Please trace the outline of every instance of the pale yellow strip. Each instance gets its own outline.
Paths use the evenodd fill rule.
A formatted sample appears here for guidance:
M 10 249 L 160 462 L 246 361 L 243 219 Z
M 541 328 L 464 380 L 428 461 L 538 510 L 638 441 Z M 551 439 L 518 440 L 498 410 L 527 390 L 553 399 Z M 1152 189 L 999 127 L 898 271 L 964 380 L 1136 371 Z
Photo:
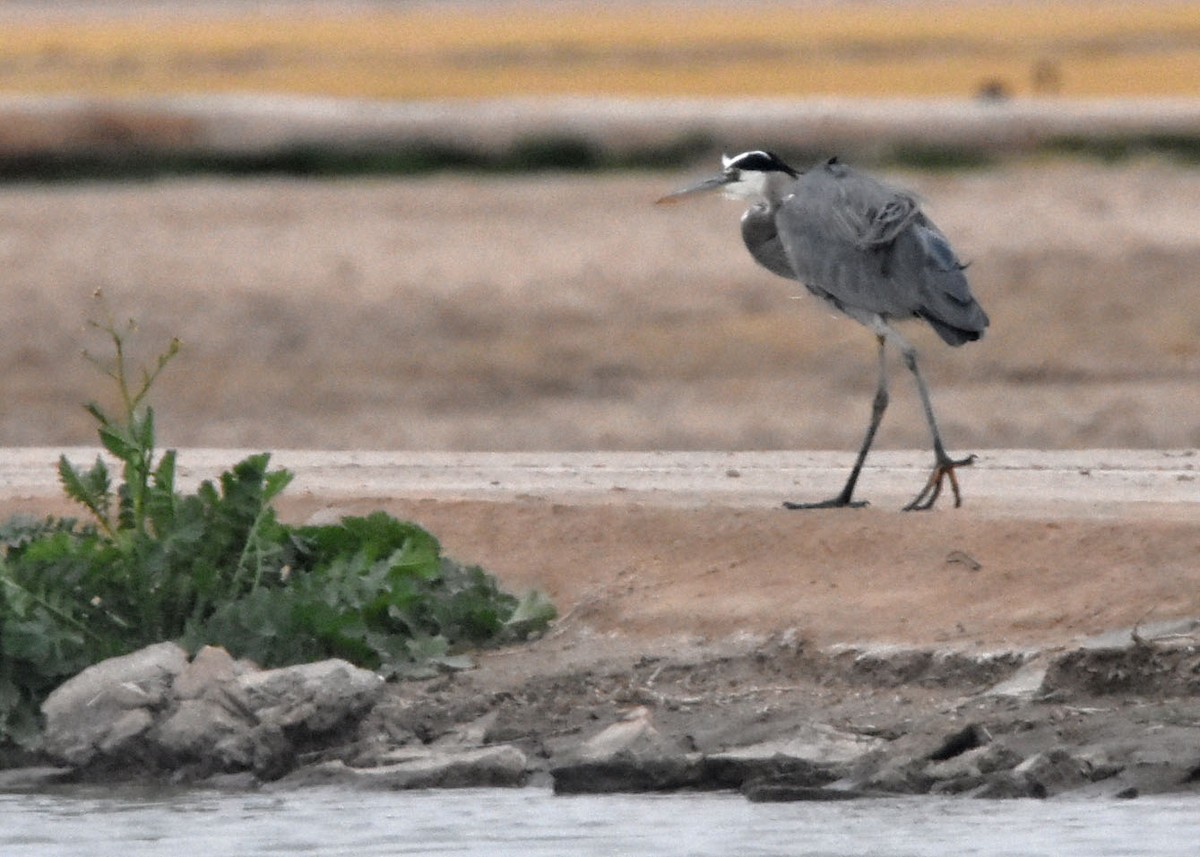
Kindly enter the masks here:
M 0 92 L 120 95 L 253 91 L 387 98 L 483 97 L 506 95 L 575 94 L 617 96 L 857 95 L 868 96 L 972 96 L 988 81 L 999 81 L 1013 95 L 1036 91 L 1039 67 L 1043 89 L 1067 96 L 1200 95 L 1200 3 L 1094 3 L 1060 0 L 1056 2 L 885 5 L 871 4 L 850 8 L 769 6 L 752 13 L 713 5 L 569 7 L 525 6 L 515 3 L 464 12 L 458 7 L 328 14 L 307 10 L 288 16 L 248 13 L 196 18 L 160 15 L 134 18 L 4 22 L 0 29 Z

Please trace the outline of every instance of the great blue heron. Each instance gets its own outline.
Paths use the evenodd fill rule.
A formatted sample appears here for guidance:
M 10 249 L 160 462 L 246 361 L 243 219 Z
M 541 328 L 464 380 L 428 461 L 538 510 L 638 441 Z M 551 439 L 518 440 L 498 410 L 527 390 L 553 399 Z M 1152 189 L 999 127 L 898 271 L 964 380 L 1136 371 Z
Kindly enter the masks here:
M 974 455 L 954 460 L 946 453 L 914 347 L 892 326 L 894 321 L 921 318 L 951 347 L 979 339 L 990 320 L 972 295 L 960 261 L 939 229 L 923 213 L 915 198 L 831 159 L 800 174 L 770 151 L 751 151 L 723 159 L 723 169 L 719 175 L 661 198 L 660 203 L 672 202 L 687 196 L 716 190 L 751 203 L 740 222 L 745 246 L 758 263 L 779 276 L 798 281 L 832 307 L 869 328 L 878 338 L 879 377 L 869 426 L 848 479 L 837 497 L 818 503 L 784 503 L 791 509 L 858 507 L 866 504 L 852 499 L 856 483 L 889 401 L 885 348 L 889 341 L 897 347 L 914 378 L 932 436 L 935 465 L 925 485 L 904 510 L 929 510 L 940 495 L 943 481 L 949 480 L 957 507 L 962 504 L 955 468 L 973 463 Z

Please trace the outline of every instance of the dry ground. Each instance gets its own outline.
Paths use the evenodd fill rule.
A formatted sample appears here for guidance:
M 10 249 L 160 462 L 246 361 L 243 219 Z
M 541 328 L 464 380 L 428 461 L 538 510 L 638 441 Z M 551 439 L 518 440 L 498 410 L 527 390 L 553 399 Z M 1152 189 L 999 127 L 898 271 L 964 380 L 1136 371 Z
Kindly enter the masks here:
M 563 614 L 553 639 L 518 661 L 526 668 L 548 656 L 544 668 L 677 642 L 706 643 L 789 634 L 819 646 L 893 644 L 988 651 L 1051 648 L 1114 630 L 1200 617 L 1200 456 L 1194 453 L 1103 451 L 1043 453 L 993 449 L 961 476 L 967 501 L 961 510 L 945 503 L 931 514 L 897 512 L 924 477 L 928 453 L 882 452 L 862 480 L 862 495 L 874 501 L 871 509 L 788 513 L 778 505 L 783 498 L 814 499 L 832 494 L 845 469 L 840 455 L 801 453 L 554 453 L 486 454 L 280 452 L 275 461 L 297 474 L 280 510 L 289 521 L 324 520 L 383 508 L 436 532 L 450 556 L 484 565 L 513 590 L 542 589 Z M 6 450 L 0 454 L 0 516 L 29 511 L 71 513 L 54 479 L 55 449 Z M 183 450 L 181 475 L 188 480 L 211 476 L 237 459 L 232 450 Z M 85 463 L 85 452 L 71 449 L 70 458 Z
M 650 200 L 692 176 L 650 173 L 614 176 L 335 181 L 201 180 L 0 189 L 0 247 L 9 307 L 0 325 L 1 444 L 56 446 L 93 442 L 92 426 L 79 404 L 98 392 L 98 376 L 77 352 L 104 344 L 84 323 L 99 287 L 119 316 L 136 316 L 146 349 L 178 334 L 185 348 L 156 391 L 161 441 L 172 446 L 526 451 L 831 449 L 847 464 L 862 431 L 873 383 L 871 337 L 750 263 L 737 237 L 737 207 L 717 200 L 685 208 L 655 209 Z M 760 498 L 749 508 L 714 497 L 680 507 L 610 492 L 600 503 L 548 502 L 516 493 L 486 501 L 430 495 L 406 479 L 335 501 L 340 509 L 385 506 L 429 525 L 455 556 L 484 563 L 512 585 L 545 587 L 579 626 L 642 635 L 798 630 L 824 643 L 855 639 L 982 646 L 1035 645 L 1150 620 L 1195 615 L 1200 537 L 1188 496 L 1194 458 L 1173 464 L 1174 515 L 1141 501 L 1099 513 L 1085 501 L 1064 507 L 1011 495 L 1006 506 L 989 505 L 985 470 L 964 474 L 968 505 L 915 517 L 894 512 L 904 498 L 870 491 L 877 506 L 859 514 L 786 515 Z M 1200 445 L 1200 293 L 1194 282 L 1200 246 L 1192 215 L 1200 173 L 1154 161 L 1112 167 L 1066 162 L 1031 162 L 985 172 L 891 177 L 916 189 L 965 257 L 994 327 L 982 342 L 952 351 L 915 329 L 951 450 L 1134 448 L 1184 449 Z M 897 365 L 894 404 L 879 440 L 882 448 L 922 449 L 927 437 L 908 380 Z M 318 485 L 299 483 L 287 514 L 302 518 L 329 504 Z M 842 474 L 834 469 L 794 487 L 798 497 L 825 496 Z M 1114 462 L 1086 455 L 1063 473 L 1078 475 Z M 905 472 L 915 488 L 926 453 L 914 453 Z M 986 464 L 1004 470 L 1005 455 L 990 452 Z M 31 503 L 9 489 L 9 510 Z
M 102 288 L 116 316 L 137 318 L 143 356 L 177 334 L 184 352 L 163 378 L 157 399 L 163 443 L 186 446 L 499 450 L 600 449 L 852 449 L 859 439 L 874 382 L 872 337 L 799 294 L 800 288 L 755 267 L 739 243 L 736 204 L 711 199 L 688 207 L 655 208 L 650 201 L 692 175 L 649 173 L 611 176 L 463 177 L 315 182 L 186 180 L 131 185 L 9 186 L 0 189 L 0 253 L 8 308 L 0 324 L 0 445 L 55 445 L 91 442 L 93 432 L 81 402 L 108 393 L 78 351 L 105 353 L 104 341 L 84 324 L 99 313 L 90 296 Z M 1200 172 L 1151 161 L 1113 167 L 1067 162 L 1033 162 L 980 172 L 890 177 L 916 191 L 971 265 L 971 282 L 994 323 L 984 341 L 953 350 L 913 327 L 951 449 L 1132 447 L 1179 448 L 1200 445 L 1200 291 L 1194 286 L 1200 247 L 1192 216 Z M 893 402 L 879 446 L 920 448 L 927 438 L 909 381 L 896 362 Z

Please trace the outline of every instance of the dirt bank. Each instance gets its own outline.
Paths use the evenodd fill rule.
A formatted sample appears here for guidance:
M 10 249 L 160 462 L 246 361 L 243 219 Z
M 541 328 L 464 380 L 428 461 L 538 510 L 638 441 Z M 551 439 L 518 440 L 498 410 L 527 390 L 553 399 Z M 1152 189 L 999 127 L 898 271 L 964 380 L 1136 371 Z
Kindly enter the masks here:
M 1070 764 L 1011 785 L 1007 767 L 987 787 L 1021 794 L 1083 789 L 1105 794 L 1188 788 L 1200 763 L 1193 755 L 1200 717 L 1193 619 L 1200 615 L 1200 533 L 1195 454 L 1116 451 L 1059 453 L 992 451 L 962 477 L 967 505 L 920 515 L 894 511 L 922 476 L 925 454 L 889 453 L 863 478 L 875 508 L 794 514 L 778 508 L 779 493 L 815 495 L 838 473 L 829 456 L 806 454 L 568 455 L 279 453 L 299 476 L 282 512 L 296 521 L 385 509 L 427 525 L 456 558 L 483 563 L 513 589 L 538 587 L 552 596 L 563 615 L 549 636 L 527 646 L 482 655 L 476 670 L 397 688 L 336 758 L 359 758 L 393 741 L 437 742 L 486 716 L 485 740 L 520 745 L 541 775 L 572 746 L 637 710 L 667 739 L 709 754 L 769 739 L 786 739 L 813 722 L 886 741 L 855 783 L 886 791 L 971 790 L 986 785 L 975 773 L 928 771 L 930 759 L 954 733 L 971 728 L 981 748 L 1015 764 L 1047 753 Z M 0 456 L 4 511 L 64 511 L 53 482 L 54 450 L 9 450 Z M 236 452 L 184 450 L 188 478 L 206 477 Z
M 567 454 L 277 453 L 274 461 L 297 475 L 280 508 L 292 520 L 324 519 L 382 508 L 425 525 L 458 559 L 482 564 L 515 589 L 540 588 L 553 598 L 564 615 L 561 628 L 642 640 L 683 637 L 695 640 L 793 632 L 818 646 L 895 644 L 989 650 L 1061 645 L 1139 623 L 1200 617 L 1200 459 L 1194 454 L 1119 451 L 1052 453 L 993 450 L 960 475 L 966 504 L 956 511 L 948 501 L 931 514 L 904 514 L 897 511 L 924 481 L 929 453 L 882 452 L 863 476 L 862 489 L 872 508 L 788 514 L 781 500 L 827 496 L 838 488 L 850 455 L 786 453 Z M 53 449 L 7 450 L 0 457 L 1 512 L 70 509 L 57 499 Z M 231 450 L 181 450 L 181 475 L 190 482 L 214 475 L 241 455 Z M 95 452 L 73 449 L 69 457 L 85 463 Z
M 728 781 L 760 799 L 822 796 L 809 788 L 831 779 L 864 793 L 929 792 L 1029 797 L 1065 793 L 1127 796 L 1195 787 L 1199 768 L 1195 617 L 1200 616 L 1200 496 L 1194 488 L 1196 456 L 1113 452 L 1039 455 L 994 451 L 976 471 L 962 473 L 968 506 L 927 515 L 897 513 L 907 483 L 920 480 L 925 456 L 894 454 L 869 475 L 877 507 L 859 512 L 788 513 L 777 506 L 776 479 L 804 497 L 820 494 L 832 472 L 822 457 L 703 454 L 672 463 L 669 456 L 458 456 L 457 461 L 407 469 L 404 486 L 374 499 L 309 497 L 291 508 L 294 514 L 326 516 L 383 506 L 431 527 L 454 555 L 481 559 L 515 587 L 538 586 L 552 595 L 565 614 L 544 641 L 481 657 L 479 669 L 396 691 L 359 736 L 358 754 L 381 732 L 435 742 L 476 729 L 487 743 L 514 743 L 528 753 L 535 773 L 553 768 L 558 789 L 659 787 L 659 753 L 697 753 L 707 759 L 764 741 L 804 742 L 815 725 L 879 744 L 854 765 L 800 766 L 802 773 L 740 773 Z M 652 749 L 635 743 L 625 756 L 579 771 L 563 766 L 582 742 L 619 723 L 651 725 Z M 709 766 L 694 780 L 673 781 L 708 787 L 722 780 Z

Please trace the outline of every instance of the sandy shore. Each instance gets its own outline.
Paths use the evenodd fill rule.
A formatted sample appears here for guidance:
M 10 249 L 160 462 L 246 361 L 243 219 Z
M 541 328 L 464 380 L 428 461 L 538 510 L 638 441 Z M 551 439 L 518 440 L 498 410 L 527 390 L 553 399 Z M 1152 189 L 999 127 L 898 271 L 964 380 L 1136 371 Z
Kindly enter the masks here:
M 796 633 L 821 646 L 895 644 L 993 650 L 1063 645 L 1139 623 L 1200 617 L 1200 459 L 1192 452 L 1099 451 L 1052 453 L 989 450 L 961 476 L 966 502 L 961 510 L 945 502 L 932 514 L 906 514 L 896 511 L 922 483 L 929 463 L 927 454 L 882 452 L 862 479 L 869 510 L 790 513 L 780 508 L 782 499 L 815 499 L 835 493 L 850 456 L 805 453 L 435 454 L 280 452 L 273 461 L 297 474 L 280 510 L 293 521 L 318 520 L 382 508 L 427 526 L 456 558 L 482 564 L 515 591 L 538 587 L 553 598 L 574 632 L 620 632 L 625 641 L 686 638 L 718 640 L 744 634 Z M 72 511 L 60 498 L 53 467 L 57 450 L 11 449 L 0 452 L 1 511 Z M 242 455 L 234 450 L 182 450 L 180 476 L 191 481 L 214 476 Z M 86 463 L 95 452 L 70 449 L 69 458 Z

